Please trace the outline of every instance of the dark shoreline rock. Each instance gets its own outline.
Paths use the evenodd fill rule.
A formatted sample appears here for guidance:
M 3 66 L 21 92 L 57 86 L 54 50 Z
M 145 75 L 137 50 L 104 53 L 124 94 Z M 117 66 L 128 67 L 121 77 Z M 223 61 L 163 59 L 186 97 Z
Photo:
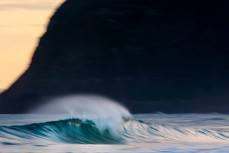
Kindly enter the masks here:
M 157 112 L 174 113 L 206 113 L 210 112 L 229 113 L 229 51 L 229 19 L 228 2 L 223 0 L 204 0 L 200 1 L 194 0 L 181 1 L 175 0 L 67 0 L 57 11 L 51 19 L 46 32 L 41 39 L 33 57 L 29 69 L 6 91 L 0 97 L 0 113 L 23 113 L 30 108 L 40 103 L 41 99 L 51 97 L 72 94 L 96 94 L 111 98 L 122 103 L 135 113 Z

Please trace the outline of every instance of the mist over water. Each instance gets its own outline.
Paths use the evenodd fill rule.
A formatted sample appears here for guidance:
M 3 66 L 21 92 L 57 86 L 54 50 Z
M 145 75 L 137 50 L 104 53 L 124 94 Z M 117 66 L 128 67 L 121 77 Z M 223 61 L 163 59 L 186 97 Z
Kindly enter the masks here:
M 31 111 L 31 113 L 40 114 L 66 114 L 70 115 L 89 119 L 102 118 L 107 118 L 107 119 L 111 118 L 115 119 L 116 118 L 121 118 L 125 117 L 126 118 L 130 118 L 131 116 L 130 112 L 123 106 L 117 102 L 116 102 L 112 100 L 101 96 L 91 95 L 70 95 L 72 96 L 58 97 L 51 100 L 47 101 L 47 104 L 42 105 Z
M 31 111 L 31 114 L 19 115 L 0 115 L 0 140 L 1 152 L 41 152 L 76 152 L 131 152 L 180 152 L 229 152 L 229 116 L 220 114 L 165 114 L 161 113 L 155 114 L 137 114 L 131 115 L 127 109 L 113 100 L 99 96 L 91 95 L 71 95 L 73 96 L 57 97 Z

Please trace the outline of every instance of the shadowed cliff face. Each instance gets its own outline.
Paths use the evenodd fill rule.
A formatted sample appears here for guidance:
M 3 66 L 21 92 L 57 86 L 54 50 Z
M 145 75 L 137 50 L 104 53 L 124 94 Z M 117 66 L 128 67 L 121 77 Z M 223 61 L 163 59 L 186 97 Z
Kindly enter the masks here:
M 108 97 L 121 102 L 133 112 L 138 113 L 161 111 L 169 113 L 196 112 L 212 112 L 229 113 L 229 45 L 229 22 L 228 1 L 220 0 L 189 0 L 185 1 L 173 0 L 68 0 L 60 7 L 51 19 L 46 32 L 42 38 L 36 50 L 29 68 L 10 89 L 3 93 L 0 99 L 0 113 L 20 113 L 32 106 L 42 102 L 41 98 L 71 94 L 97 94 Z

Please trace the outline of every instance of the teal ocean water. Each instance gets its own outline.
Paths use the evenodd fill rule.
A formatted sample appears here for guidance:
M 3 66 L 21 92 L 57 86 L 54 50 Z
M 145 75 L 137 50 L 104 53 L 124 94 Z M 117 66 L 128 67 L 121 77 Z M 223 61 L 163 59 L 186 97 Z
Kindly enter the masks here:
M 179 153 L 184 152 L 188 152 L 192 153 L 197 152 L 205 153 L 214 152 L 225 153 L 229 152 L 229 115 L 213 114 L 181 114 L 177 115 L 159 114 L 143 114 L 133 115 L 133 118 L 129 119 L 124 119 L 122 124 L 118 125 L 112 125 L 109 120 L 103 119 L 97 119 L 91 120 L 75 118 L 61 120 L 58 118 L 66 118 L 59 115 L 33 115 L 0 115 L 0 152 L 18 152 L 22 153 L 27 152 L 63 152 L 67 153 L 72 152 L 174 152 Z
M 129 152 L 176 153 L 229 153 L 229 115 L 217 114 L 165 114 L 161 113 L 147 114 L 132 114 L 124 107 L 110 100 L 96 97 L 85 98 L 81 97 L 69 97 L 55 100 L 55 104 L 52 102 L 33 111 L 33 114 L 11 115 L 0 115 L 0 153 L 7 153 L 11 152 L 16 153 L 28 153 L 39 152 L 58 153 L 87 152 L 114 152 Z

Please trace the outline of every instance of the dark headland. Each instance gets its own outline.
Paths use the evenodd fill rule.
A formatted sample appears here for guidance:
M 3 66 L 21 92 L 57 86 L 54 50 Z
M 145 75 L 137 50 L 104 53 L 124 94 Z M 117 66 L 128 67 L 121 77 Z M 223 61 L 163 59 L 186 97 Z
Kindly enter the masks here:
M 46 32 L 41 38 L 31 62 L 29 69 L 7 90 L 0 97 L 0 113 L 24 113 L 29 108 L 36 105 L 46 98 L 72 94 L 98 94 L 118 101 L 135 113 L 163 112 L 168 113 L 208 113 L 212 112 L 229 113 L 229 6 L 227 0 L 67 0 L 56 12 L 51 19 Z

